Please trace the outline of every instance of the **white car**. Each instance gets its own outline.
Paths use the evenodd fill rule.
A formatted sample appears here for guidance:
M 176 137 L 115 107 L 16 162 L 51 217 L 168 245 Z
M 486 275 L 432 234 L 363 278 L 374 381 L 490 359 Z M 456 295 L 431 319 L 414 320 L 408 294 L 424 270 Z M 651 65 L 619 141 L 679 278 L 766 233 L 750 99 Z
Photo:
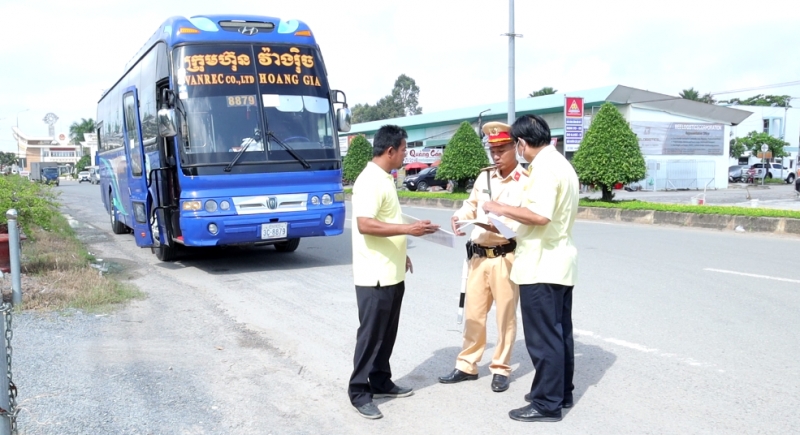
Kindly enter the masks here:
M 90 177 L 90 172 L 88 171 L 80 171 L 78 175 L 78 179 L 79 183 L 81 183 L 85 181 L 92 183 L 92 181 Z

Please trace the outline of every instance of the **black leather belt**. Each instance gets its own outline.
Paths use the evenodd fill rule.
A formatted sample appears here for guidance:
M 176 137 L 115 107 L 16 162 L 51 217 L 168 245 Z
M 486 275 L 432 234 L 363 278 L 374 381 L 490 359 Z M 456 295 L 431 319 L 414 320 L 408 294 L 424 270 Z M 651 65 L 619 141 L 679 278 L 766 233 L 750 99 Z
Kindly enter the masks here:
M 504 257 L 506 254 L 514 251 L 517 245 L 516 241 L 512 239 L 508 244 L 493 246 L 483 246 L 476 244 L 471 241 L 467 242 L 467 253 L 469 259 L 475 256 L 487 258 L 491 258 Z

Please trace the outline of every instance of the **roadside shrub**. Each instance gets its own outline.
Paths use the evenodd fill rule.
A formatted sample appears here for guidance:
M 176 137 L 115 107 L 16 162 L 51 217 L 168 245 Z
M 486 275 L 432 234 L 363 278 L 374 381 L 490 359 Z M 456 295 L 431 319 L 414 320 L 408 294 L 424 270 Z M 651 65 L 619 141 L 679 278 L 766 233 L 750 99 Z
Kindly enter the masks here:
M 457 180 L 456 190 L 461 191 L 465 190 L 468 180 L 476 178 L 481 169 L 489 165 L 489 158 L 479 137 L 469 123 L 465 121 L 460 126 L 445 148 L 436 176 L 439 180 Z
M 646 173 L 646 164 L 640 149 L 637 137 L 630 128 L 627 122 L 617 108 L 612 103 L 605 103 L 595 117 L 578 149 L 571 160 L 581 183 L 595 185 L 601 189 L 603 201 L 611 201 L 614 196 L 611 188 L 617 183 L 627 184 L 638 181 L 644 178 Z
M 33 229 L 38 228 L 49 229 L 51 223 L 58 212 L 57 208 L 59 204 L 57 201 L 58 193 L 53 187 L 45 184 L 32 182 L 25 178 L 18 175 L 0 176 L 0 230 L 7 230 L 7 223 L 6 212 L 10 209 L 16 209 L 18 214 L 17 220 L 20 228 L 30 239 L 35 237 Z
M 358 134 L 352 141 L 343 162 L 343 179 L 351 183 L 355 181 L 358 176 L 372 159 L 372 146 L 364 136 Z

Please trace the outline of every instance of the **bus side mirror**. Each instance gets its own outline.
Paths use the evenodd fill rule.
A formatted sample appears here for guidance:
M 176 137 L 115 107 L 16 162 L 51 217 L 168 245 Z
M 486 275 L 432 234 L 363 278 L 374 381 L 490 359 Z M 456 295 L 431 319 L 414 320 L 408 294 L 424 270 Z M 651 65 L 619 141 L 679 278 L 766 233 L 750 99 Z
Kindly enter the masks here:
M 159 136 L 164 138 L 173 137 L 177 135 L 177 130 L 175 122 L 175 113 L 174 109 L 160 109 L 158 112 L 158 122 Z
M 351 112 L 349 108 L 345 107 L 337 110 L 336 114 L 338 131 L 342 132 L 349 132 L 351 128 Z

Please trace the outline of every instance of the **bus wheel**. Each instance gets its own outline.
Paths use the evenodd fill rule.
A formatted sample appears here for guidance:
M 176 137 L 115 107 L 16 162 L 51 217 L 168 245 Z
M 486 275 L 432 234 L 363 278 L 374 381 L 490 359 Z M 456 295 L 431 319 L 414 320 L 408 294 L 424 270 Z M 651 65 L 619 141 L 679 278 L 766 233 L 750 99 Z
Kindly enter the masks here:
M 110 211 L 110 221 L 113 234 L 123 234 L 127 233 L 127 229 L 125 225 L 121 222 L 118 219 L 117 211 L 114 205 L 113 200 L 111 193 L 109 193 L 108 199 Z
M 176 260 L 180 249 L 178 245 L 174 244 L 175 242 L 170 246 L 164 245 L 160 243 L 160 235 L 157 217 L 154 217 L 151 227 L 151 232 L 153 240 L 153 245 L 151 250 L 161 262 L 171 262 Z
M 294 238 L 284 242 L 274 244 L 276 250 L 279 252 L 294 252 L 298 248 L 300 240 L 299 238 Z

